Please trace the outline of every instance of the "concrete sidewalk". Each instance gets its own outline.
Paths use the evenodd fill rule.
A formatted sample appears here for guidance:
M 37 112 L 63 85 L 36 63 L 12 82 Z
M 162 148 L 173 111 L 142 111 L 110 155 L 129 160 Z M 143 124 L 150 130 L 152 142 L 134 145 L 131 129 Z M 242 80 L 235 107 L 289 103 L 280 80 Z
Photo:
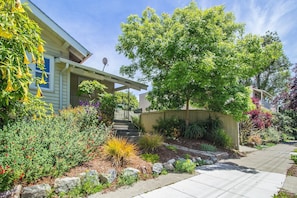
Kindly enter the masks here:
M 285 179 L 285 175 L 276 173 L 272 173 L 261 171 L 256 171 L 252 169 L 243 168 L 235 165 L 217 163 L 219 164 L 199 168 L 197 172 L 201 174 L 171 185 L 146 193 L 136 196 L 136 198 L 154 198 L 159 197 L 182 198 L 199 197 L 203 198 L 220 197 L 248 197 L 253 198 L 257 197 L 266 198 L 271 198 L 282 186 Z
M 162 197 L 179 198 L 202 197 L 255 197 L 271 197 L 279 191 L 282 187 L 291 192 L 297 194 L 297 177 L 286 177 L 286 171 L 293 163 L 290 159 L 289 153 L 295 148 L 295 145 L 281 144 L 277 145 L 260 151 L 255 151 L 250 153 L 245 157 L 238 159 L 233 159 L 223 160 L 214 165 L 198 167 L 197 171 L 198 175 L 178 174 L 169 174 L 153 180 L 143 181 L 138 182 L 131 187 L 121 188 L 116 191 L 105 194 L 96 194 L 89 197 L 93 198 L 98 197 L 110 198 L 115 197 L 156 198 Z

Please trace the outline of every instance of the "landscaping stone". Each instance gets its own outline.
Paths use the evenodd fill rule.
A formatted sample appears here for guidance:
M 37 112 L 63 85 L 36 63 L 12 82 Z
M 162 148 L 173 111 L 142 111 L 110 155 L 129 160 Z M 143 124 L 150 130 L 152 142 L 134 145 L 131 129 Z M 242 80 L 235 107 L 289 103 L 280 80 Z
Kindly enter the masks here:
M 214 162 L 212 163 L 214 163 L 218 162 L 218 158 L 214 156 L 213 156 L 209 158 L 211 159 L 210 160 Z
M 152 167 L 152 169 L 153 173 L 160 174 L 162 171 L 164 167 L 163 167 L 162 163 L 154 163 Z
M 165 162 L 167 163 L 163 163 L 163 167 L 168 171 L 174 171 L 174 169 L 175 169 L 173 164 L 171 163 Z
M 204 163 L 207 165 L 213 165 L 215 163 L 211 160 L 207 159 L 203 161 L 205 162 Z
M 68 177 L 66 178 L 59 178 L 55 180 L 54 184 L 55 192 L 58 193 L 63 192 L 67 193 L 68 192 L 72 189 L 80 185 L 80 178 L 78 177 Z
M 167 163 L 174 164 L 176 160 L 175 159 L 171 159 L 167 161 Z
M 125 176 L 133 176 L 138 177 L 138 175 L 140 171 L 138 169 L 132 168 L 127 168 L 125 169 L 124 169 L 122 173 L 124 177 Z
M 12 198 L 20 198 L 21 197 L 22 189 L 22 185 L 17 185 L 14 189 L 14 191 L 12 195 Z
M 202 158 L 200 157 L 195 157 L 197 158 L 193 158 L 192 161 L 195 162 L 201 162 L 202 160 Z
M 24 198 L 44 198 L 48 196 L 48 194 L 51 190 L 51 188 L 49 184 L 39 184 L 41 185 L 37 185 L 26 187 L 24 187 L 22 193 L 21 197 Z
M 97 186 L 95 185 L 99 185 L 99 175 L 97 171 L 95 170 L 91 170 L 80 174 L 80 178 L 82 183 L 85 182 L 89 181 L 90 182 L 94 185 Z
M 13 192 L 13 190 L 8 190 L 10 191 L 0 192 L 0 198 L 10 198 L 12 196 Z
M 104 174 L 100 174 L 99 176 L 99 180 L 100 178 L 101 183 L 111 183 L 116 179 L 117 175 L 117 171 L 115 169 L 111 169 L 107 172 L 109 173 Z

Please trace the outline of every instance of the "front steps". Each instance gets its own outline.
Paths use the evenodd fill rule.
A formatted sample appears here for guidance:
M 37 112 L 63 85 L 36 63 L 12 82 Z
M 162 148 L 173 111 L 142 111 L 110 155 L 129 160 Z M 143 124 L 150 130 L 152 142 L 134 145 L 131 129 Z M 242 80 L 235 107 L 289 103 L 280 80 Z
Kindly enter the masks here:
M 130 141 L 135 142 L 140 138 L 141 134 L 137 128 L 134 125 L 131 121 L 125 120 L 114 120 L 113 130 L 115 131 L 116 136 L 126 138 Z

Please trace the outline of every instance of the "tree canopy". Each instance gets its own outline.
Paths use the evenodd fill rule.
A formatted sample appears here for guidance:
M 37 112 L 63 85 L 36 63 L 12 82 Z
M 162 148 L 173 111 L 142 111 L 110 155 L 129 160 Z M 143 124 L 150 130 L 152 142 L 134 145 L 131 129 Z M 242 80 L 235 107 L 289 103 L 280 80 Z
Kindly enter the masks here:
M 281 93 L 287 89 L 287 84 L 289 83 L 290 79 L 290 67 L 292 64 L 290 63 L 283 50 L 281 50 L 281 54 L 278 59 L 273 59 L 269 62 L 267 66 L 260 71 L 253 77 L 249 79 L 244 83 L 247 85 L 252 85 L 257 88 L 260 89 L 264 90 L 270 93 L 271 95 L 276 96 Z M 264 47 L 271 44 L 272 43 L 276 42 L 281 43 L 281 41 L 277 33 L 268 31 L 262 38 L 264 39 L 263 46 Z
M 199 9 L 196 3 L 192 2 L 183 9 L 176 9 L 172 15 L 164 13 L 159 16 L 153 8 L 148 8 L 143 11 L 142 16 L 130 15 L 125 23 L 121 25 L 122 30 L 116 50 L 130 59 L 133 63 L 121 67 L 121 73 L 133 77 L 136 71 L 140 71 L 145 79 L 152 82 L 153 88 L 148 97 L 154 109 L 179 108 L 187 103 L 187 110 L 190 101 L 202 107 L 231 115 L 238 120 L 244 116 L 244 112 L 248 111 L 250 99 L 248 89 L 239 81 L 254 76 L 271 62 L 279 58 L 282 44 L 276 41 L 263 46 L 264 39 L 259 36 L 248 34 L 244 36 L 244 24 L 236 23 L 233 13 L 226 13 L 223 6 L 218 6 L 203 10 Z
M 117 105 L 122 105 L 122 108 L 125 109 L 137 109 L 139 105 L 139 103 L 135 95 L 130 92 L 124 92 L 120 91 L 122 92 L 115 92 L 114 94 L 116 98 L 116 101 Z

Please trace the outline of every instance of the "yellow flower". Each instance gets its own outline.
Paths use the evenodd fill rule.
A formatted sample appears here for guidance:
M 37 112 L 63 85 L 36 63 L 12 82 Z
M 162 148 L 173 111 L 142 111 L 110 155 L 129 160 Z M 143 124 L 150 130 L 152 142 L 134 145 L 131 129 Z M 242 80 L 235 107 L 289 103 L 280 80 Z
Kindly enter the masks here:
M 4 30 L 1 28 L 0 29 L 0 37 L 6 38 L 7 39 L 11 39 L 13 35 L 13 34 L 9 32 Z
M 32 63 L 36 63 L 36 59 L 33 53 L 31 53 L 32 59 L 31 63 L 32 61 Z
M 32 75 L 28 66 L 27 64 L 26 74 L 25 75 L 30 78 L 32 78 Z
M 37 98 L 41 98 L 43 95 L 41 90 L 39 86 L 38 85 L 36 96 Z
M 24 103 L 27 103 L 29 101 L 28 96 L 28 94 L 25 94 L 23 100 Z
M 5 91 L 10 92 L 14 91 L 13 86 L 12 88 L 12 83 L 10 79 L 10 77 L 7 82 L 7 86 L 5 90 Z
M 17 76 L 15 77 L 20 78 L 23 76 L 20 66 L 18 66 L 18 69 Z
M 45 52 L 45 50 L 42 44 L 39 44 L 38 49 L 39 52 L 41 53 Z
M 44 79 L 44 75 L 42 75 L 42 78 L 39 82 L 39 84 L 47 84 L 47 83 Z
M 25 51 L 24 52 L 24 64 L 28 65 L 29 63 L 30 65 L 30 62 Z

